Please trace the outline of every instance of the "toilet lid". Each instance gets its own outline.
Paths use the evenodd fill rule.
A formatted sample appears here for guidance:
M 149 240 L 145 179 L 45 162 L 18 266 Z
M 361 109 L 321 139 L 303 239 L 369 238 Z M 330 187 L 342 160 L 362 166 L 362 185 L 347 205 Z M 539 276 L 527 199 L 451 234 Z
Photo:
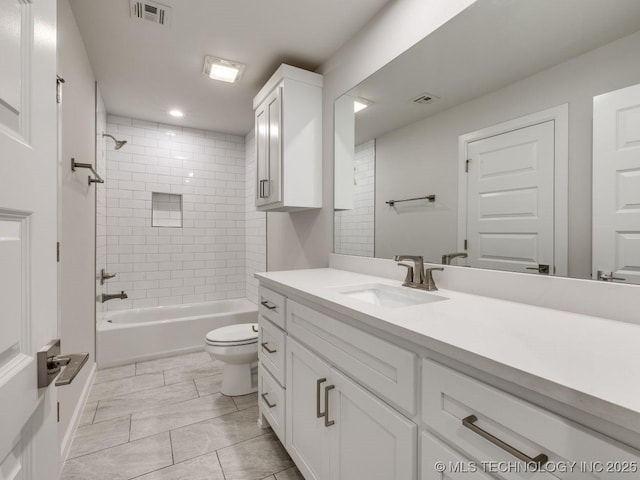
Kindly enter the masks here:
M 206 335 L 206 339 L 207 343 L 212 344 L 228 345 L 247 344 L 257 342 L 258 334 L 256 330 L 258 330 L 258 323 L 253 323 L 251 324 L 241 324 L 225 326 L 211 331 Z

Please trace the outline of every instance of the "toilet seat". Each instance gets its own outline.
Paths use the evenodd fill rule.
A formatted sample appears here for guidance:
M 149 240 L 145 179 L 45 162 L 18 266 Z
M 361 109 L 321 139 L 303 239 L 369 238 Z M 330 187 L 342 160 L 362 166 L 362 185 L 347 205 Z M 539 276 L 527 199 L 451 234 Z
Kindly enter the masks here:
M 206 338 L 206 344 L 212 346 L 227 347 L 249 345 L 254 344 L 258 342 L 258 334 L 256 330 L 258 329 L 258 324 L 255 323 L 251 324 L 243 324 L 231 325 L 213 330 L 207 333 Z

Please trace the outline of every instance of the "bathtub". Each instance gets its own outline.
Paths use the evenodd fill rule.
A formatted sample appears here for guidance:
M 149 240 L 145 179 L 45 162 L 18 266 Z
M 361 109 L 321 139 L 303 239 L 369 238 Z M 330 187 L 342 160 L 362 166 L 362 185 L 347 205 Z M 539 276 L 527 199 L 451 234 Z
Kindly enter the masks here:
M 232 324 L 257 322 L 257 306 L 244 298 L 210 302 L 182 305 L 144 308 L 120 311 L 105 312 L 103 319 L 97 323 L 96 342 L 98 368 L 111 367 L 166 356 L 203 350 L 206 333 L 213 329 Z

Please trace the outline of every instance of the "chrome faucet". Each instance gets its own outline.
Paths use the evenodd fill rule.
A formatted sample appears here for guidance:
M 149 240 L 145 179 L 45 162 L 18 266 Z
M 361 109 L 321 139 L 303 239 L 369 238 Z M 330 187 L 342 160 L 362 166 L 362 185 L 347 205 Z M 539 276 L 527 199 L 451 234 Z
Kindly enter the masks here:
M 123 291 L 119 292 L 121 293 L 115 294 L 104 294 L 104 292 L 101 296 L 101 302 L 104 303 L 107 301 L 115 299 L 119 299 L 123 300 L 128 298 L 127 294 Z
M 444 265 L 449 265 L 451 264 L 451 260 L 455 258 L 467 258 L 468 254 L 465 252 L 459 252 L 455 253 L 451 253 L 443 255 L 442 256 L 442 262 L 440 262 Z

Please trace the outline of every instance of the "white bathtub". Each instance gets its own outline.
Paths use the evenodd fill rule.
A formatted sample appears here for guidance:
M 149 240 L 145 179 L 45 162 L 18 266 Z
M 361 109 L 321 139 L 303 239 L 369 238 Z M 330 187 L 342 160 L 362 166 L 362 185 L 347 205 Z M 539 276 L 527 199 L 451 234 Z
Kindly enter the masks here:
M 257 306 L 244 298 L 194 304 L 157 307 L 107 312 L 97 326 L 96 341 L 98 368 L 105 368 L 164 356 L 191 352 L 203 349 L 206 333 L 213 329 L 232 324 L 257 322 Z

